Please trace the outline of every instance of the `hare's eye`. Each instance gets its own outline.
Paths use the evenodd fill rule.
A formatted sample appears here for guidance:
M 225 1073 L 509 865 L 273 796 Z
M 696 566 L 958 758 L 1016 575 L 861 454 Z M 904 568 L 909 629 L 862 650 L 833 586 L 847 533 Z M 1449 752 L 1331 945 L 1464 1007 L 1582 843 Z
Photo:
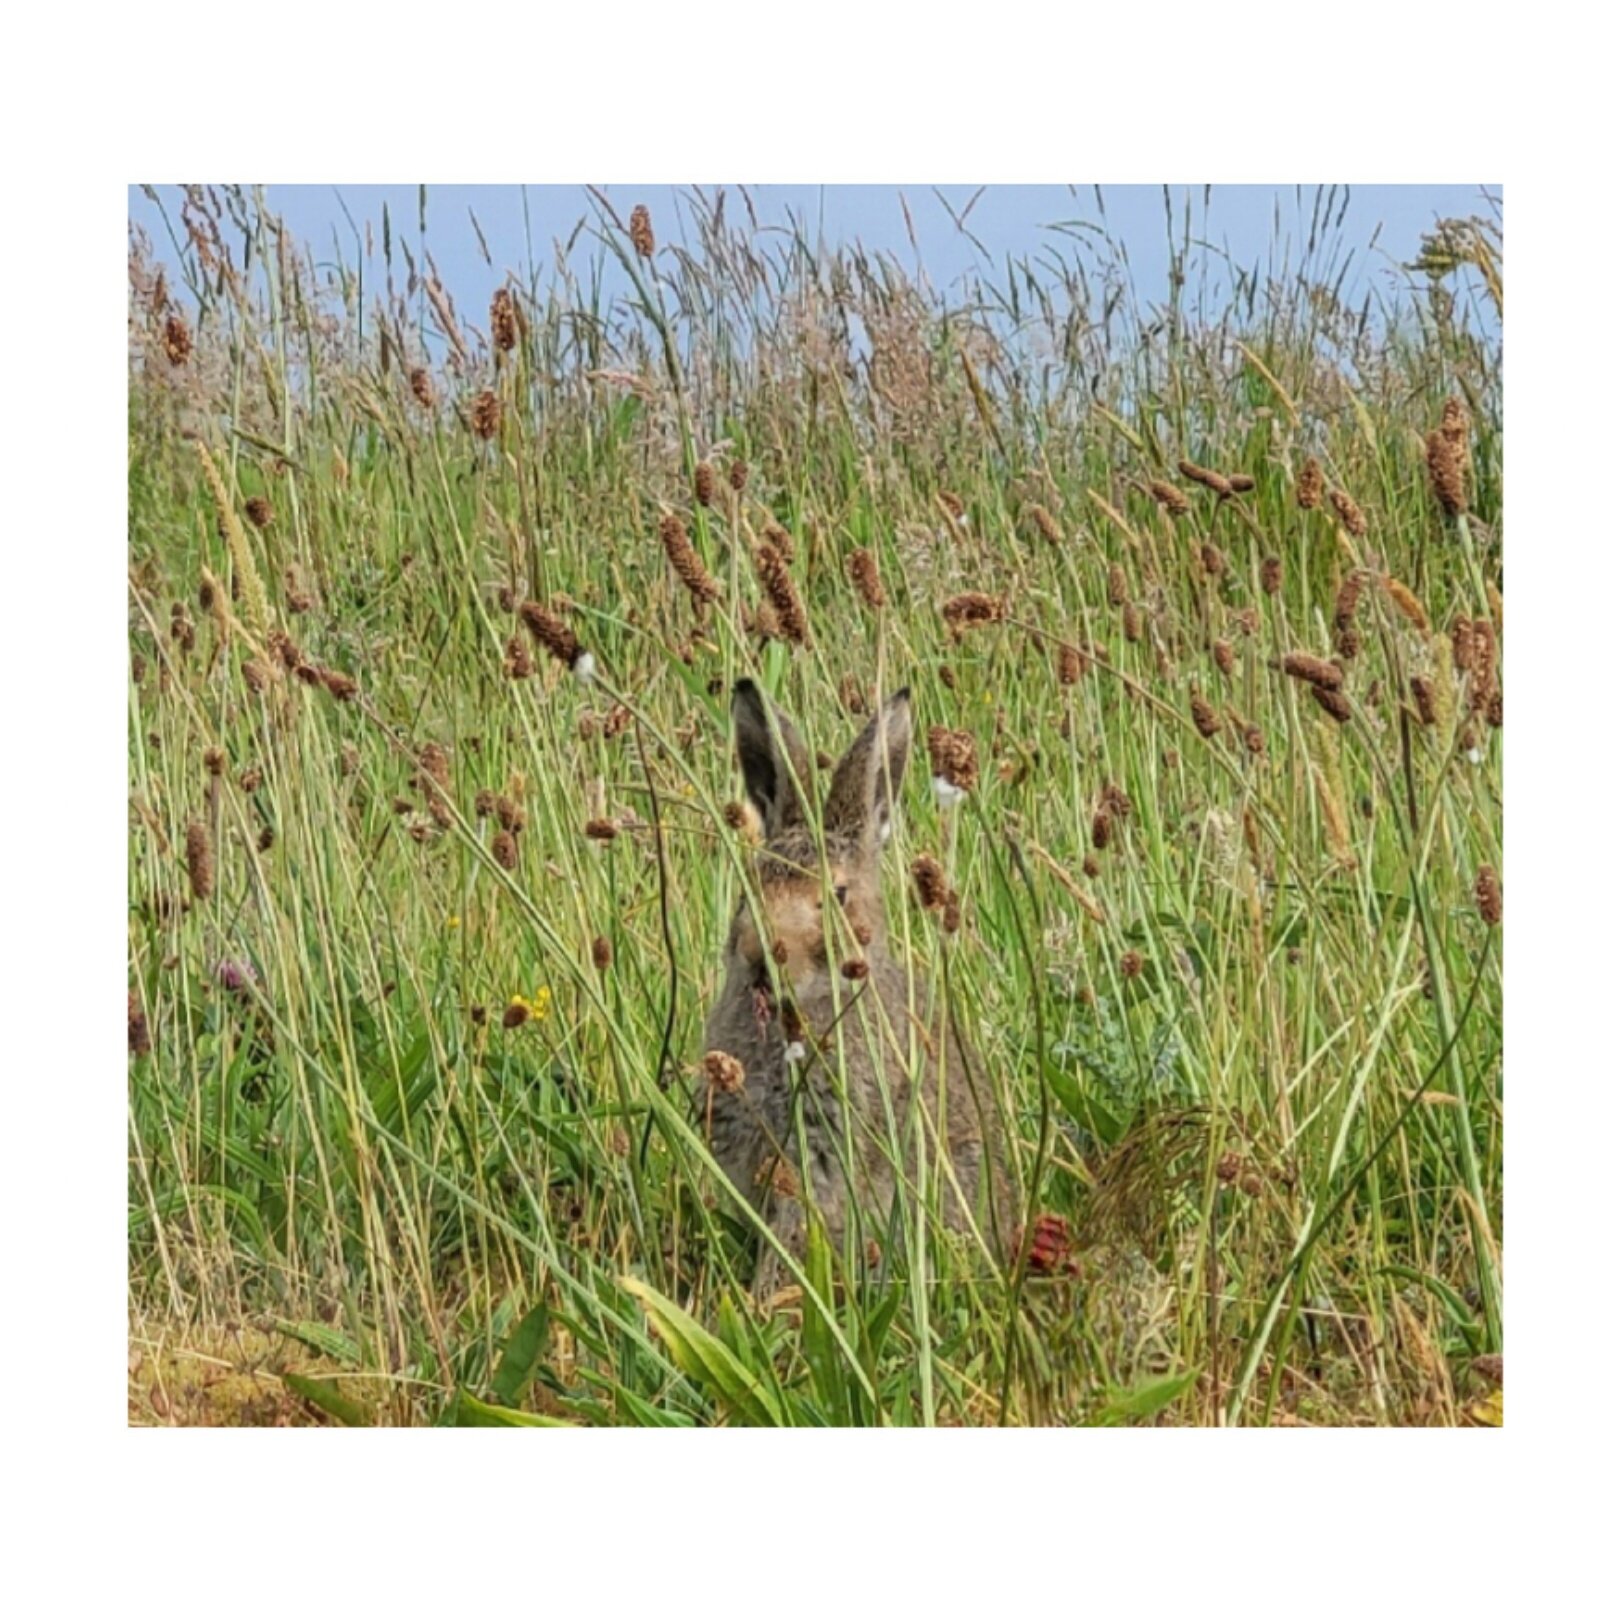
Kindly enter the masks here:
M 835 887 L 834 892 L 836 901 L 839 906 L 843 906 L 846 902 L 848 891 L 847 885 L 840 885 Z

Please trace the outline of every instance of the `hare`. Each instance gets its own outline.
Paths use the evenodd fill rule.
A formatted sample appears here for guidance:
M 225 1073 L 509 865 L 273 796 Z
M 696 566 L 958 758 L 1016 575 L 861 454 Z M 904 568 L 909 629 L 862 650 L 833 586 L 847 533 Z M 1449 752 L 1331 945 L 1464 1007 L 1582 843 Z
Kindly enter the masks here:
M 879 870 L 914 732 L 908 689 L 893 694 L 859 735 L 831 774 L 817 839 L 806 798 L 812 778 L 809 754 L 793 723 L 767 703 L 751 680 L 734 688 L 732 710 L 746 791 L 764 826 L 764 842 L 755 859 L 756 894 L 743 896 L 728 934 L 724 987 L 706 1022 L 706 1046 L 741 1062 L 743 1083 L 711 1087 L 702 1105 L 713 1157 L 792 1255 L 803 1256 L 808 1204 L 817 1212 L 835 1249 L 842 1246 L 852 1206 L 884 1228 L 896 1206 L 896 1193 L 915 1200 L 920 1165 L 948 1227 L 1007 1240 L 1006 1184 L 996 1103 L 980 1064 L 969 1062 L 958 1035 L 911 1005 L 907 975 L 888 953 Z M 755 1290 L 768 1292 L 776 1276 L 777 1255 L 764 1245 Z

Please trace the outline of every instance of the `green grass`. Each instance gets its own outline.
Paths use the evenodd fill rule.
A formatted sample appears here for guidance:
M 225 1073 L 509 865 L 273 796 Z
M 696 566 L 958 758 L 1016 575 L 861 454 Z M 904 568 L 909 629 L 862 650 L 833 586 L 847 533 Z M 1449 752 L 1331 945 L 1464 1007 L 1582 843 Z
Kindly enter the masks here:
M 129 1066 L 131 1315 L 143 1336 L 208 1341 L 244 1319 L 308 1355 L 293 1393 L 330 1421 L 491 1422 L 530 1413 L 580 1424 L 1466 1422 L 1486 1387 L 1471 1362 L 1501 1348 L 1501 955 L 1474 897 L 1480 867 L 1501 868 L 1501 736 L 1450 669 L 1457 616 L 1500 622 L 1501 346 L 1448 258 L 1357 311 L 1336 298 L 1345 250 L 1325 228 L 1294 278 L 1210 304 L 1184 231 L 1171 289 L 1150 303 L 1103 240 L 1078 242 L 941 296 L 887 262 L 723 230 L 694 204 L 681 250 L 642 260 L 606 209 L 590 219 L 601 274 L 514 276 L 522 336 L 499 364 L 463 310 L 454 344 L 415 273 L 426 261 L 392 221 L 362 260 L 320 266 L 241 193 L 175 221 L 190 285 L 168 291 L 196 346 L 171 366 L 144 252 L 131 250 L 129 986 L 151 1041 Z M 939 810 L 915 757 L 886 864 L 892 937 L 967 1033 L 1011 1123 L 1022 1208 L 1068 1221 L 1073 1265 L 992 1264 L 913 1216 L 871 1255 L 820 1247 L 773 1311 L 748 1298 L 753 1228 L 706 1158 L 695 1094 L 705 1014 L 749 853 L 721 812 L 738 795 L 724 694 L 745 673 L 767 685 L 819 749 L 838 753 L 880 693 L 909 683 L 920 720 L 974 734 L 982 781 L 965 806 Z M 812 639 L 798 649 L 760 636 L 750 543 L 772 518 L 788 530 Z M 1341 585 L 1361 573 L 1342 725 L 1276 666 L 1290 650 L 1334 657 Z M 1447 519 L 1430 488 L 1423 441 L 1453 394 L 1470 412 L 1468 515 Z M 661 510 L 678 511 L 724 598 L 699 624 L 656 539 Z M 585 687 L 525 637 L 506 601 L 552 604 L 598 662 Z M 950 937 L 907 894 L 906 868 L 923 851 L 945 862 L 964 920 Z M 351 702 L 280 669 L 254 689 L 276 633 L 358 684 Z M 1366 512 L 1365 537 L 1295 498 L 1307 455 Z M 1006 619 L 952 639 L 940 608 L 965 589 L 1005 598 Z M 516 870 L 498 864 L 481 789 L 522 805 Z M 889 602 L 865 607 L 844 571 L 853 548 L 874 552 Z M 1175 471 L 1182 457 L 1255 482 L 1225 501 Z M 206 899 L 190 894 L 189 825 L 207 829 L 215 878 Z M 502 401 L 500 432 L 482 442 L 464 412 L 486 386 Z M 1095 849 L 1093 818 L 1108 783 L 1132 802 Z M 1444 713 L 1420 723 L 1411 676 L 1435 678 Z M 710 457 L 721 475 L 713 508 L 694 503 L 693 470 Z M 1175 518 L 1147 493 L 1152 479 L 1180 486 L 1192 510 Z M 1434 629 L 1415 629 L 1382 581 L 1409 586 Z M 1088 651 L 1079 682 L 1058 683 L 1060 642 Z M 521 681 L 502 668 L 513 634 L 537 664 Z M 217 465 L 232 515 L 222 521 L 199 446 Z M 408 370 L 427 363 L 436 404 L 413 398 Z M 443 788 L 420 770 L 426 745 L 446 752 Z M 1195 691 L 1222 723 L 1200 734 Z M 537 1014 L 503 1028 L 514 995 Z

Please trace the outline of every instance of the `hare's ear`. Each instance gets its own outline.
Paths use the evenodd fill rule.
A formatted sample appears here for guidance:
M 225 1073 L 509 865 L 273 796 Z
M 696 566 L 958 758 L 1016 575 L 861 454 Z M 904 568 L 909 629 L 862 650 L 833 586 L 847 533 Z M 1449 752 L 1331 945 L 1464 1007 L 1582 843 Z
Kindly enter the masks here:
M 880 842 L 886 837 L 909 754 L 913 731 L 909 689 L 904 688 L 891 695 L 852 744 L 835 769 L 824 812 L 826 832 Z
M 767 835 L 805 820 L 802 789 L 810 780 L 809 755 L 803 741 L 790 720 L 764 698 L 752 680 L 742 679 L 734 685 L 732 707 L 738 754 L 750 800 L 761 816 Z

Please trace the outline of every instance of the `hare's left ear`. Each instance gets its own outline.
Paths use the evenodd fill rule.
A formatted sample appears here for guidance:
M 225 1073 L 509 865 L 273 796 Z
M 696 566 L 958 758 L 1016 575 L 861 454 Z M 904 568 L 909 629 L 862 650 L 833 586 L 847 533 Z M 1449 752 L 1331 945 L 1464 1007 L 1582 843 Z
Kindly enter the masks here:
M 881 842 L 887 835 L 893 813 L 893 804 L 900 790 L 912 740 L 912 716 L 908 687 L 893 693 L 851 745 L 835 769 L 823 814 L 826 832 Z

